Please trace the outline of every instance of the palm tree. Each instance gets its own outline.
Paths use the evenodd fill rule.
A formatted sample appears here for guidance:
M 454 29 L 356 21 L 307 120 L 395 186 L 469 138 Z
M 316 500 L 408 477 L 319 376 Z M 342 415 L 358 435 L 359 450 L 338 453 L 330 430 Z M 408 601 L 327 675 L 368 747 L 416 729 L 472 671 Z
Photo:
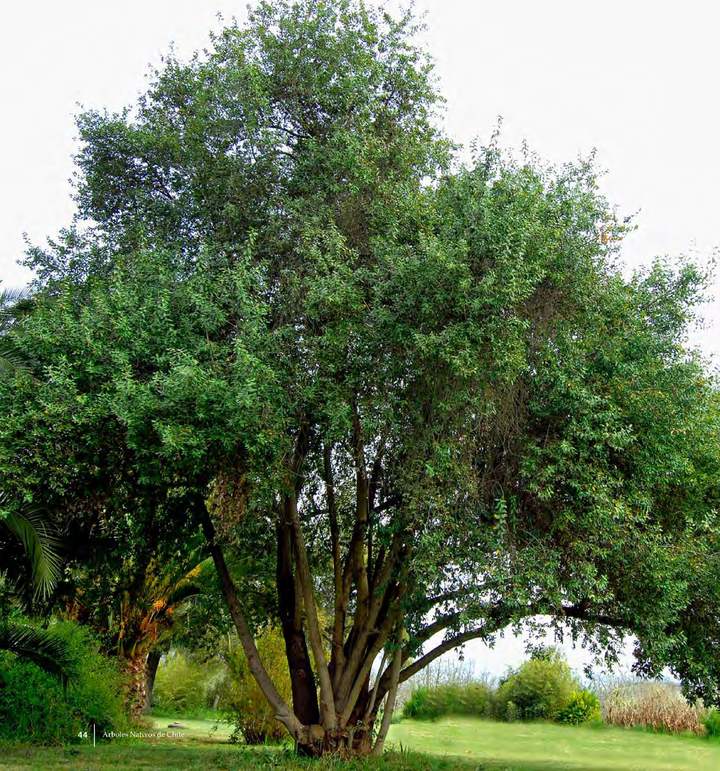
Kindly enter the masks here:
M 59 555 L 56 550 L 57 540 L 50 532 L 45 519 L 36 511 L 14 512 L 6 508 L 7 496 L 0 491 L 0 522 L 21 541 L 30 563 L 32 579 L 35 586 L 36 596 L 47 597 L 55 586 L 59 577 L 61 567 Z M 65 685 L 73 670 L 73 663 L 67 643 L 49 630 L 40 628 L 19 619 L 3 617 L 4 613 L 0 610 L 0 650 L 10 651 L 20 657 L 34 663 L 51 674 L 58 675 Z
M 202 576 L 213 571 L 212 561 L 208 558 L 196 564 L 188 571 L 187 564 L 195 561 L 193 551 L 184 564 L 171 561 L 163 565 L 152 559 L 146 567 L 142 583 L 134 597 L 130 597 L 126 592 L 121 599 L 118 618 L 119 626 L 117 641 L 118 654 L 129 680 L 129 700 L 131 711 L 136 714 L 149 710 L 155 676 L 163 647 L 168 644 L 177 630 L 178 619 L 188 602 L 205 591 Z
M 0 650 L 10 651 L 20 657 L 36 664 L 44 670 L 61 678 L 64 684 L 72 676 L 74 665 L 67 643 L 50 630 L 39 628 L 23 622 L 7 620 L 0 622 Z
M 20 540 L 30 563 L 32 579 L 38 596 L 46 598 L 54 588 L 60 575 L 61 565 L 57 549 L 58 542 L 42 514 L 36 509 L 17 509 L 10 506 L 8 496 L 0 490 L 0 523 Z M 6 650 L 35 663 L 46 671 L 59 676 L 65 683 L 73 670 L 68 645 L 50 631 L 16 620 L 0 618 L 0 650 Z M 27 301 L 27 294 L 17 290 L 0 290 L 0 374 L 30 369 L 27 358 L 15 347 L 8 334 L 16 316 L 19 304 Z
M 30 302 L 27 292 L 23 290 L 5 289 L 0 289 L 0 374 L 13 371 L 29 369 L 29 364 L 26 357 L 17 349 L 8 333 L 16 317 L 18 310 L 23 310 L 23 306 Z
M 47 597 L 56 584 L 60 573 L 60 561 L 56 548 L 57 542 L 41 515 L 34 511 L 16 512 L 6 509 L 7 496 L 0 491 L 0 523 L 19 538 L 30 561 L 31 573 L 37 596 Z M 49 631 L 12 618 L 4 618 L 0 611 L 0 650 L 9 651 L 36 664 L 49 673 L 59 675 L 65 684 L 72 673 L 72 663 L 66 642 Z
M 9 505 L 8 497 L 0 489 L 0 522 L 12 533 L 19 538 L 30 561 L 33 579 L 37 593 L 43 597 L 47 597 L 59 578 L 60 570 L 60 562 L 57 552 L 57 540 L 52 534 L 46 520 L 38 510 L 34 509 L 19 510 Z M 8 333 L 17 317 L 18 310 L 22 311 L 29 301 L 27 293 L 21 290 L 0 289 L 0 375 L 31 368 L 27 356 L 17 349 Z

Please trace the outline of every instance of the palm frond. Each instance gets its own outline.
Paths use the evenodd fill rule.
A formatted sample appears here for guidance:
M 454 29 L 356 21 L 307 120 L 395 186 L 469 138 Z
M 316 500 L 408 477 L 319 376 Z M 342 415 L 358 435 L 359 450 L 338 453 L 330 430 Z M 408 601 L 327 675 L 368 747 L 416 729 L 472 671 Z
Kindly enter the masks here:
M 17 315 L 18 308 L 26 305 L 31 302 L 26 290 L 0 289 L 0 374 L 13 372 L 19 370 L 31 370 L 31 363 L 28 358 L 17 346 L 11 338 L 7 335 Z
M 177 605 L 189 598 L 206 592 L 203 579 L 206 575 L 214 570 L 214 565 L 211 558 L 207 558 L 197 564 L 178 580 L 175 584 L 170 587 L 167 598 L 168 604 Z
M 7 288 L 3 289 L 0 289 L 0 307 L 4 308 L 6 306 L 11 305 L 27 297 L 27 292 L 23 289 L 16 289 Z
M 0 650 L 7 650 L 22 658 L 33 662 L 46 671 L 66 679 L 72 677 L 74 670 L 74 665 L 68 645 L 63 639 L 55 635 L 51 631 L 37 628 L 29 625 L 12 622 L 0 624 Z
M 27 291 L 15 289 L 0 289 L 0 330 L 4 330 L 12 320 L 14 312 L 14 305 L 28 298 Z
M 31 565 L 33 579 L 38 595 L 47 597 L 56 584 L 60 576 L 62 563 L 58 551 L 59 541 L 52 533 L 46 521 L 37 510 L 27 510 L 21 513 L 8 510 L 1 511 L 4 498 L 0 493 L 0 521 L 15 535 L 20 539 Z
M 15 344 L 9 338 L 0 336 L 0 374 L 6 373 L 10 374 L 13 372 L 20 370 L 26 371 L 31 369 L 30 363 L 24 355 L 20 352 Z

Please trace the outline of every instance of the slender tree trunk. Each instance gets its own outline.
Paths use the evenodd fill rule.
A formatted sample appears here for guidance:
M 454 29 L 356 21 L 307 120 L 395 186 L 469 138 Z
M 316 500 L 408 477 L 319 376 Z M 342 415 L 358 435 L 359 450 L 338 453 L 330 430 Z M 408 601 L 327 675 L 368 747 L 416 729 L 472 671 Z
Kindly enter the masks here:
M 378 756 L 382 754 L 386 737 L 388 732 L 394 711 L 402 662 L 402 649 L 401 644 L 402 640 L 399 634 L 400 639 L 397 640 L 397 647 L 393 655 L 391 671 L 391 682 L 386 701 L 380 729 L 371 754 Z
M 348 599 L 344 590 L 343 574 L 341 562 L 340 540 L 332 465 L 332 448 L 326 444 L 323 449 L 323 463 L 330 529 L 332 547 L 334 590 L 334 609 L 333 628 L 331 648 L 331 660 L 329 666 L 333 687 L 336 691 L 344 666 L 344 657 L 343 640 L 345 628 L 345 619 Z
M 295 557 L 297 568 L 297 576 L 301 587 L 309 638 L 320 687 L 320 714 L 323 726 L 329 734 L 335 733 L 337 726 L 337 718 L 334 694 L 330 675 L 322 645 L 322 641 L 314 595 L 314 591 L 307 553 L 298 515 L 296 498 L 294 494 L 288 497 L 288 517 L 292 527 Z
M 144 712 L 148 712 L 152 705 L 152 697 L 157 670 L 162 656 L 160 651 L 153 649 L 148 655 L 145 668 L 146 683 L 145 692 L 145 703 Z
M 214 527 L 204 502 L 201 502 L 201 516 L 204 532 L 214 564 L 221 582 L 222 591 L 248 662 L 248 666 L 268 702 L 275 711 L 277 719 L 285 725 L 293 738 L 299 740 L 306 735 L 307 730 L 284 701 L 266 670 L 261 660 L 251 632 L 241 608 L 234 583 L 227 567 L 222 550 L 216 541 Z

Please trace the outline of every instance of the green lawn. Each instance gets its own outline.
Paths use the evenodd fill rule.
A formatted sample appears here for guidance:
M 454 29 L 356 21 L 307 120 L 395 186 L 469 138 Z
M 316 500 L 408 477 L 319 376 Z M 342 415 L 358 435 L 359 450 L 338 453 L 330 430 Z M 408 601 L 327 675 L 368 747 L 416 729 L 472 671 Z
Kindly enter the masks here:
M 154 718 L 151 731 L 178 733 L 182 736 L 160 736 L 152 739 L 118 740 L 111 744 L 81 745 L 65 748 L 0 747 L 0 769 L 41 769 L 64 768 L 85 771 L 100 769 L 239 769 L 265 768 L 364 771 L 514 771 L 689 771 L 720 768 L 720 743 L 694 737 L 677 737 L 611 728 L 576 728 L 546 724 L 498 723 L 467 718 L 444 719 L 435 723 L 408 721 L 392 726 L 389 742 L 393 750 L 380 761 L 364 761 L 348 764 L 330 760 L 321 763 L 300 760 L 284 749 L 248 749 L 227 744 L 230 728 L 205 720 L 178 719 L 185 729 L 169 729 L 170 718 Z
M 218 722 L 207 719 L 175 718 L 160 717 L 151 717 L 152 731 L 178 733 L 183 735 L 183 740 L 217 744 L 219 742 L 224 743 L 228 741 L 232 732 L 232 728 L 227 722 Z M 185 727 L 180 729 L 168 727 L 173 723 L 178 723 Z
M 450 718 L 436 722 L 404 721 L 391 727 L 390 741 L 418 752 L 460 757 L 477 763 L 480 768 L 519 771 L 693 771 L 700 769 L 720 770 L 720 742 L 692 736 L 674 736 L 608 727 L 574 727 L 540 723 L 500 723 L 469 718 Z

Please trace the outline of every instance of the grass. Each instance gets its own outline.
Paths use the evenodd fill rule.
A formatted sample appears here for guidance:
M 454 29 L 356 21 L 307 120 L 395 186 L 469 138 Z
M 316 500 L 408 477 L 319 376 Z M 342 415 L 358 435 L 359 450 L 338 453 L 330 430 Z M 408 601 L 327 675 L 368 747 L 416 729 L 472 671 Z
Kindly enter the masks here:
M 691 735 L 679 736 L 603 726 L 576 727 L 542 723 L 503 723 L 459 717 L 442 719 L 436 722 L 404 721 L 391 727 L 390 740 L 418 752 L 472 759 L 482 769 L 522 771 L 694 771 L 700 769 L 720 769 L 720 743 Z
M 609 727 L 574 727 L 549 724 L 499 723 L 471 718 L 448 718 L 433 722 L 405 721 L 392 726 L 389 740 L 392 750 L 381 759 L 343 763 L 333 759 L 317 762 L 299 759 L 283 748 L 246 748 L 227 744 L 230 727 L 210 720 L 177 718 L 185 729 L 169 729 L 170 718 L 154 718 L 151 731 L 176 733 L 180 736 L 118 740 L 93 747 L 89 743 L 62 748 L 38 748 L 7 746 L 0 748 L 0 769 L 76 769 L 80 771 L 107 769 L 269 769 L 335 771 L 516 771 L 684 771 L 720 768 L 720 742 L 689 736 L 673 736 Z
M 150 720 L 152 724 L 151 731 L 164 732 L 169 732 L 173 734 L 182 734 L 182 742 L 193 742 L 210 743 L 227 742 L 233 731 L 232 726 L 228 723 L 218 719 L 202 718 L 184 718 L 160 716 L 152 716 Z M 173 723 L 180 723 L 185 728 L 177 729 L 168 727 Z M 177 740 L 181 737 L 172 737 Z
M 477 771 L 480 767 L 475 763 L 449 758 L 438 758 L 405 751 L 387 753 L 382 759 L 347 762 L 331 759 L 320 761 L 303 760 L 295 757 L 286 750 L 274 749 L 252 749 L 222 745 L 204 745 L 192 747 L 187 745 L 155 746 L 146 744 L 137 746 L 123 745 L 63 749 L 41 748 L 3 748 L 0 769 L 72 769 L 78 771 L 114 770 L 118 771 L 159 769 L 177 771 L 188 769 L 216 769 L 220 770 L 253 769 L 280 769 L 287 771 L 381 771 Z

